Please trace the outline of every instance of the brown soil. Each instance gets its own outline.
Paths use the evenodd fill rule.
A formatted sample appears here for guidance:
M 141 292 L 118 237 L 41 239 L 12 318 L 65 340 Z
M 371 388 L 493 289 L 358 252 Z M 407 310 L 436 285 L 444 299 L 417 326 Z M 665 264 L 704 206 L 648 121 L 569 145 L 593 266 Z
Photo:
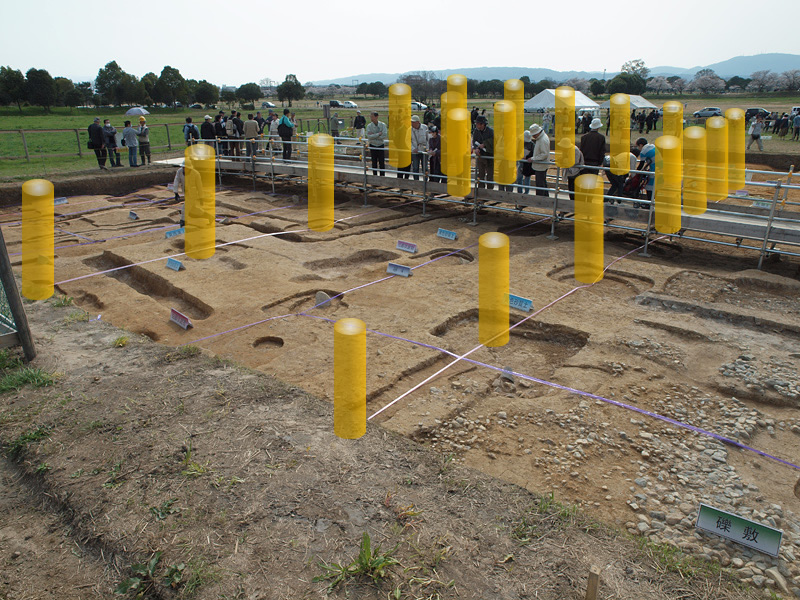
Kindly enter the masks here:
M 486 213 L 470 228 L 466 211 L 432 203 L 426 218 L 416 203 L 374 193 L 366 210 L 359 195 L 337 191 L 337 218 L 350 217 L 325 234 L 306 231 L 306 208 L 291 198 L 300 191 L 285 187 L 278 195 L 238 190 L 218 192 L 217 213 L 232 220 L 217 227 L 217 254 L 203 261 L 180 257 L 186 268 L 176 273 L 159 261 L 59 284 L 94 321 L 83 322 L 80 311 L 43 302 L 28 305 L 41 366 L 59 374 L 56 386 L 2 396 L 2 442 L 43 425 L 48 435 L 3 468 L 1 496 L 2 598 L 109 598 L 113 583 L 130 575 L 130 565 L 162 551 L 161 568 L 183 562 L 189 571 L 177 593 L 188 597 L 188 578 L 198 598 L 304 598 L 325 589 L 317 562 L 340 562 L 354 558 L 364 530 L 385 549 L 396 547 L 402 565 L 383 583 L 347 582 L 350 597 L 383 598 L 399 585 L 401 598 L 583 598 L 588 570 L 594 564 L 602 569 L 601 598 L 746 598 L 747 594 L 710 578 L 685 580 L 638 552 L 635 542 L 606 528 L 535 513 L 536 530 L 520 530 L 520 521 L 542 493 L 581 507 L 587 517 L 624 529 L 633 516 L 626 501 L 631 481 L 649 464 L 634 441 L 641 430 L 664 434 L 664 424 L 554 387 L 524 381 L 506 382 L 496 370 L 461 361 L 380 415 L 360 441 L 339 440 L 332 431 L 332 395 L 332 320 L 357 316 L 379 333 L 368 336 L 368 415 L 453 361 L 431 345 L 460 355 L 477 345 L 477 239 L 484 231 L 506 231 L 511 237 L 511 292 L 531 299 L 537 309 L 575 288 L 570 226 L 558 225 L 559 240 L 548 240 L 549 224 L 527 216 Z M 670 394 L 694 399 L 737 396 L 773 419 L 797 420 L 798 402 L 772 391 L 749 395 L 718 372 L 746 349 L 799 364 L 798 261 L 769 261 L 766 275 L 752 270 L 758 255 L 674 239 L 654 242 L 649 260 L 636 252 L 614 265 L 602 282 L 569 296 L 514 330 L 508 346 L 474 351 L 473 360 L 660 412 Z M 177 224 L 179 206 L 166 202 L 135 207 L 139 220 L 127 219 L 133 202 L 171 198 L 163 187 L 140 190 L 135 198 L 75 197 L 60 212 L 99 210 L 58 220 L 56 282 L 183 252 L 183 238 L 165 239 L 163 230 L 95 244 L 75 244 Z M 754 455 L 731 453 L 731 465 L 758 485 L 765 500 L 800 515 L 796 472 Z M 552 450 L 591 432 L 627 430 L 628 438 L 589 452 L 571 465 L 546 461 Z M 388 260 L 415 266 L 460 250 L 419 269 L 408 279 L 398 277 L 346 293 L 325 307 L 313 308 L 318 290 L 333 296 L 384 277 Z M 791 461 L 800 455 L 799 436 L 773 438 L 762 429 L 748 443 Z M 606 233 L 606 258 L 624 255 L 642 243 L 633 233 Z M 186 331 L 169 321 L 170 307 L 185 313 L 195 326 Z M 173 499 L 178 512 L 158 521 L 151 510 Z M 10 253 L 19 251 L 19 227 L 3 228 Z M 398 238 L 420 244 L 413 256 L 395 249 Z M 486 424 L 460 437 L 458 419 Z M 455 243 L 436 237 L 438 226 L 459 232 Z M 176 595 L 159 582 L 149 597 Z M 204 355 L 174 349 L 182 343 L 202 347 Z M 126 347 L 111 347 L 122 331 L 131 337 Z

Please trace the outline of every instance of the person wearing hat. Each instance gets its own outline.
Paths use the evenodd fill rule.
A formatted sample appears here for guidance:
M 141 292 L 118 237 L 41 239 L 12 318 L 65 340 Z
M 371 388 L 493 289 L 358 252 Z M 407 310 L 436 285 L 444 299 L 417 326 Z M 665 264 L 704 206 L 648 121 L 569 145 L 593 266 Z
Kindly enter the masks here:
M 412 176 L 415 180 L 419 180 L 420 167 L 424 168 L 423 156 L 428 152 L 428 127 L 421 123 L 419 116 L 412 114 L 411 121 L 411 171 L 416 175 Z
M 602 126 L 602 121 L 598 118 L 594 118 L 590 124 L 590 132 L 582 136 L 580 143 L 580 150 L 583 155 L 586 166 L 601 167 L 605 157 L 606 141 L 605 136 L 598 131 Z M 586 168 L 581 172 L 587 174 L 598 174 L 598 169 Z
M 475 128 L 473 132 L 472 139 L 473 152 L 476 156 L 476 180 L 478 180 L 478 187 L 490 189 L 495 187 L 487 182 L 493 180 L 493 162 L 494 140 L 494 132 L 488 125 L 487 117 L 480 115 L 475 119 Z
M 101 170 L 108 170 L 105 165 L 107 157 L 107 150 L 105 146 L 105 142 L 102 128 L 99 117 L 95 117 L 92 124 L 88 125 L 88 133 L 89 139 L 88 144 L 88 148 L 94 150 L 97 159 L 98 165 Z
M 203 124 L 201 124 L 200 131 L 201 139 L 203 139 L 207 145 L 214 146 L 214 140 L 216 136 L 214 125 L 212 121 L 212 117 L 209 115 L 205 115 Z
M 433 182 L 441 182 L 444 180 L 441 169 L 441 139 L 437 125 L 430 124 L 429 129 L 430 136 L 428 140 L 429 156 L 429 168 L 430 180 Z
M 535 178 L 536 195 L 539 196 L 549 197 L 546 175 L 550 164 L 550 139 L 539 124 L 534 123 L 529 129 L 534 144 L 532 155 L 528 160 L 531 164 Z
M 357 110 L 357 115 L 354 120 L 353 124 L 354 136 L 361 140 L 365 136 L 366 120 L 363 115 L 361 110 Z
M 144 116 L 139 116 L 139 126 L 135 129 L 139 144 L 139 149 L 140 161 L 142 165 L 151 164 L 151 155 L 149 135 L 149 129 L 146 123 L 146 120 Z
M 524 148 L 523 157 L 518 164 L 518 171 L 516 183 L 518 192 L 529 194 L 530 181 L 533 171 L 530 159 L 532 156 L 534 144 L 530 130 L 524 130 Z

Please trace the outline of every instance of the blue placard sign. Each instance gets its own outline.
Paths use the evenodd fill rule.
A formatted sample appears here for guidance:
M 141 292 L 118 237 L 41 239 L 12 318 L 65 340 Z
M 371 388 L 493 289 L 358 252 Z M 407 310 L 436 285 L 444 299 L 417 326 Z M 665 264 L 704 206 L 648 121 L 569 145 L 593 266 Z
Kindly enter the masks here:
M 139 217 L 134 211 L 130 211 L 129 214 L 129 218 L 132 220 L 138 220 L 139 218 Z
M 181 261 L 178 260 L 173 258 L 168 258 L 166 265 L 167 267 L 176 271 L 180 271 L 183 266 Z
M 387 273 L 394 275 L 398 275 L 404 277 L 409 277 L 411 274 L 411 267 L 405 266 L 389 262 L 387 269 Z
M 168 239 L 185 233 L 185 227 L 181 227 L 176 229 L 167 231 L 165 234 L 165 238 Z
M 524 312 L 529 312 L 532 308 L 532 300 L 511 294 L 509 294 L 509 303 L 510 307 Z
M 400 250 L 405 251 L 411 253 L 417 253 L 417 244 L 409 242 L 398 240 L 396 248 Z
M 68 199 L 65 197 L 59 197 L 54 199 L 54 206 L 64 205 L 68 203 Z
M 457 240 L 457 233 L 453 231 L 447 230 L 440 227 L 437 232 L 437 236 L 450 240 Z

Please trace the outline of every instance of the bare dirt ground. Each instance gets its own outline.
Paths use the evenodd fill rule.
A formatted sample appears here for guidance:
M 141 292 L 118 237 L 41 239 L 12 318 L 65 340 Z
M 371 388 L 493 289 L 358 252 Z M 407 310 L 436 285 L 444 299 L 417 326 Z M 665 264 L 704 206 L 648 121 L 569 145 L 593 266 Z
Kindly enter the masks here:
M 605 240 L 606 261 L 625 255 L 596 286 L 574 291 L 571 227 L 559 224 L 557 240 L 548 239 L 550 222 L 526 215 L 482 214 L 478 227 L 469 227 L 467 211 L 433 203 L 422 218 L 420 204 L 375 193 L 365 209 L 360 194 L 336 193 L 337 226 L 326 234 L 307 231 L 302 189 L 282 188 L 277 195 L 231 188 L 218 192 L 217 252 L 204 262 L 179 256 L 186 268 L 178 272 L 165 268 L 166 258 L 183 252 L 183 238 L 164 239 L 164 229 L 178 223 L 178 209 L 162 186 L 125 198 L 76 196 L 58 210 L 56 277 L 59 290 L 84 310 L 41 302 L 28 305 L 39 350 L 37 364 L 59 374 L 55 386 L 2 396 L 2 442 L 7 445 L 25 432 L 42 432 L 19 457 L 3 466 L 0 598 L 102 598 L 155 552 L 163 552 L 148 597 L 297 598 L 325 595 L 318 562 L 339 563 L 355 557 L 363 531 L 401 559 L 386 582 L 348 581 L 333 596 L 420 598 L 583 598 L 589 566 L 602 568 L 601 598 L 746 598 L 751 594 L 710 575 L 718 566 L 735 568 L 734 579 L 781 593 L 757 554 L 693 531 L 698 500 L 717 505 L 724 499 L 793 533 L 800 513 L 796 469 L 585 394 L 592 394 L 713 431 L 794 463 L 800 455 L 797 373 L 800 360 L 800 286 L 797 260 L 768 261 L 763 272 L 755 271 L 756 253 L 676 239 L 655 241 L 649 259 L 639 255 L 640 235 L 608 230 Z M 511 238 L 511 293 L 532 299 L 536 309 L 563 298 L 513 331 L 508 346 L 477 351 L 377 416 L 361 441 L 338 440 L 332 432 L 332 393 L 332 320 L 358 316 L 375 332 L 368 336 L 368 415 L 388 404 L 452 361 L 477 345 L 477 239 L 486 231 L 505 231 Z M 668 569 L 667 548 L 680 548 L 712 565 L 695 578 L 683 578 L 692 568 Z M 790 588 L 800 581 L 797 538 L 787 535 L 780 565 Z M 384 279 L 388 260 L 418 267 L 411 278 Z M 168 320 L 171 307 L 191 317 L 194 327 L 186 331 Z M 180 584 L 172 591 L 159 575 L 185 564 Z M 19 228 L 9 224 L 3 228 L 10 253 L 19 252 Z M 551 493 L 556 501 L 583 509 L 577 526 L 569 508 L 540 500 Z M 413 256 L 394 248 L 399 238 L 420 245 Z M 459 233 L 454 243 L 435 236 L 439 226 Z M 315 308 L 318 291 L 338 298 Z M 513 323 L 526 315 L 512 310 Z

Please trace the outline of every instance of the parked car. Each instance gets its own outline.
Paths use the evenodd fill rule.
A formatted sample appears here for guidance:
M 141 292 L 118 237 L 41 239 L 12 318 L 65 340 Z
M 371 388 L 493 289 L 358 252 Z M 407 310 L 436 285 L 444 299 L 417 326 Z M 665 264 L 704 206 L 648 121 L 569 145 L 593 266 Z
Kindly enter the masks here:
M 771 113 L 765 109 L 758 107 L 754 108 L 748 108 L 745 112 L 745 120 L 749 121 L 753 118 L 759 116 L 759 115 L 763 117 Z
M 722 110 L 718 107 L 706 107 L 694 112 L 693 116 L 697 118 L 706 118 L 716 116 L 722 116 L 723 114 Z
M 342 107 L 342 104 L 335 100 L 330 100 L 329 104 L 330 104 L 331 107 L 340 108 Z
M 358 108 L 358 107 L 357 103 L 350 101 L 345 101 L 342 103 L 342 107 L 347 108 Z
M 411 105 L 412 110 L 424 110 L 428 108 L 426 104 L 417 101 L 413 101 L 412 100 Z
M 263 102 L 262 101 L 261 108 L 274 108 L 275 106 L 275 104 L 271 102 L 267 101 Z
M 197 103 L 190 105 L 190 108 L 195 109 L 201 109 L 203 108 L 202 104 Z
M 800 106 L 794 106 L 796 107 L 792 107 L 791 114 L 793 116 L 800 114 Z

